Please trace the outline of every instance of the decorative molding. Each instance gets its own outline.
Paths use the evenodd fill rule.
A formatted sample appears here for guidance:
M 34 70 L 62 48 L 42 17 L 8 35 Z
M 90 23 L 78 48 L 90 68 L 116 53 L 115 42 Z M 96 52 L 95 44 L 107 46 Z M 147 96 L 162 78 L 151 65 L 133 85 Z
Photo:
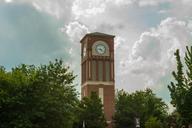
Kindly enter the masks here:
M 81 87 L 83 87 L 89 85 L 103 85 L 114 86 L 114 82 L 110 81 L 109 82 L 99 81 L 88 81 L 84 83 L 83 83 Z
M 113 121 L 109 121 L 108 119 L 107 124 L 109 124 Z

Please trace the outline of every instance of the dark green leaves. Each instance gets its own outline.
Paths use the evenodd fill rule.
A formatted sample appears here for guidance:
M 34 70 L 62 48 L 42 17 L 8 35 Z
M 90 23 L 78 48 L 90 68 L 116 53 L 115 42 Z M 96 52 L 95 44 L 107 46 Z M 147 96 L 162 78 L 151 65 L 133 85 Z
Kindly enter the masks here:
M 73 82 L 75 78 L 72 72 L 69 71 L 69 67 L 65 67 L 62 60 L 56 60 L 53 62 L 51 62 L 47 65 L 43 65 L 36 67 L 33 65 L 27 65 L 23 64 L 14 68 L 10 72 L 6 72 L 4 68 L 0 67 L 0 127 L 3 128 L 56 128 L 72 128 L 75 116 L 74 111 L 78 101 L 77 97 L 77 93 L 74 87 Z
M 106 122 L 103 111 L 103 106 L 100 99 L 99 99 L 98 95 L 94 92 L 92 92 L 90 97 L 84 97 L 81 102 L 78 109 L 79 118 L 78 123 L 79 127 L 83 127 L 84 124 L 85 128 L 105 128 L 107 124 L 106 123 Z
M 148 121 L 150 117 L 154 117 L 158 119 L 160 122 L 164 122 L 165 119 L 167 115 L 167 105 L 163 102 L 161 98 L 156 97 L 156 95 L 149 89 L 144 90 L 146 91 L 137 91 L 134 93 L 132 93 L 130 94 L 122 90 L 118 92 L 117 91 L 116 102 L 116 110 L 114 118 L 116 128 L 124 128 L 131 127 L 129 128 L 135 127 L 135 118 L 139 118 L 140 120 L 140 126 L 143 127 L 144 127 L 146 121 Z
M 171 103 L 175 106 L 177 111 L 180 115 L 180 120 L 181 124 L 179 125 L 187 125 L 191 123 L 192 123 L 192 102 L 190 102 L 192 98 L 191 92 L 192 90 L 192 47 L 189 48 L 187 45 L 186 50 L 186 51 L 184 59 L 185 65 L 183 65 L 181 59 L 178 49 L 175 53 L 177 65 L 177 71 L 173 71 L 173 76 L 175 79 L 175 81 L 171 83 L 168 87 L 169 90 L 171 95 L 172 100 Z M 186 71 L 184 74 L 183 70 L 183 67 L 186 67 Z

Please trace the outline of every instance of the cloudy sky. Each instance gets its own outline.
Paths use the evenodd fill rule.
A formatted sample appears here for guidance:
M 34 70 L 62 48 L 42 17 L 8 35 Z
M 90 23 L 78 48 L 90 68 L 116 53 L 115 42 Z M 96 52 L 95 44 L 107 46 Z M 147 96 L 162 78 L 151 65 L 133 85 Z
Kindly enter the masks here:
M 125 90 L 131 92 L 149 87 L 151 88 L 168 103 L 170 100 L 167 86 L 172 78 L 171 71 L 175 69 L 175 59 L 173 55 L 174 51 L 178 48 L 184 53 L 186 45 L 190 45 L 192 41 L 192 15 L 191 11 L 192 5 L 192 0 L 0 0 L 0 65 L 4 65 L 8 71 L 13 67 L 22 63 L 39 65 L 49 63 L 47 62 L 56 58 L 63 58 L 66 64 L 71 66 L 74 71 L 74 73 L 80 76 L 80 45 L 79 41 L 86 33 L 93 32 L 101 32 L 116 35 L 115 42 L 115 50 L 116 88 Z M 77 77 L 76 83 L 80 83 L 80 77 Z M 80 84 L 77 88 L 80 89 Z

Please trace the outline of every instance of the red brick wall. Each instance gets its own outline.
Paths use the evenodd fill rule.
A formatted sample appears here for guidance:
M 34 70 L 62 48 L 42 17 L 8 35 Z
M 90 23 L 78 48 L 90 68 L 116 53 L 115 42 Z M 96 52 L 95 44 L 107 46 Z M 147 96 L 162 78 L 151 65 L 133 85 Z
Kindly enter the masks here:
M 91 92 L 95 92 L 99 93 L 98 90 L 99 92 L 99 88 L 103 88 L 104 90 L 104 109 L 105 117 L 107 121 L 112 121 L 112 117 L 114 113 L 114 101 L 115 93 L 114 95 L 115 90 L 114 89 L 114 85 L 86 85 L 88 86 L 84 86 L 82 89 L 82 97 L 85 97 L 83 96 L 84 94 L 84 90 L 85 92 L 85 96 L 90 96 L 91 94 Z
M 85 43 L 87 47 L 87 56 L 84 57 L 81 55 L 82 56 L 81 63 L 81 73 L 82 80 L 81 82 L 82 86 L 81 93 L 82 97 L 86 96 L 90 96 L 91 92 L 93 91 L 99 93 L 99 88 L 103 88 L 104 94 L 104 110 L 105 116 L 107 121 L 112 121 L 112 117 L 114 113 L 114 102 L 115 92 L 114 88 L 115 86 L 114 84 L 110 85 L 98 85 L 97 83 L 94 85 L 88 85 L 84 86 L 85 83 L 89 81 L 97 82 L 98 80 L 98 61 L 102 61 L 103 65 L 103 82 L 114 82 L 115 75 L 114 70 L 114 36 L 101 36 L 95 35 L 97 36 L 90 35 L 86 35 L 81 41 L 81 54 L 83 53 L 83 48 Z M 108 44 L 109 48 L 109 56 L 100 56 L 92 55 L 92 45 L 99 40 L 105 41 Z M 90 73 L 90 77 L 88 74 L 90 69 L 90 72 L 92 72 L 92 61 L 96 61 L 96 80 L 93 80 L 92 77 L 92 73 Z M 110 62 L 110 81 L 105 81 L 106 79 L 106 71 L 105 62 Z M 108 128 L 112 128 L 111 124 L 109 124 Z M 89 64 L 90 61 L 90 66 Z

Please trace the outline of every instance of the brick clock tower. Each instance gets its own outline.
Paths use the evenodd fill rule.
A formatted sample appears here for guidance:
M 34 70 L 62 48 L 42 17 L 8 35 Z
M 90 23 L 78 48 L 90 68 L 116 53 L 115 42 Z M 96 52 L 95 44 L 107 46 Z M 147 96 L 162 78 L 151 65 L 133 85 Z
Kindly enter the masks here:
M 85 35 L 80 42 L 81 42 L 81 93 L 82 97 L 89 96 L 91 95 L 91 92 L 97 92 L 98 96 L 100 97 L 102 102 L 104 106 L 104 112 L 106 120 L 107 120 L 108 126 L 110 128 L 112 127 L 112 118 L 114 111 L 114 92 L 115 85 L 114 74 L 114 38 L 115 36 L 102 33 L 94 32 L 96 33 L 90 33 Z

